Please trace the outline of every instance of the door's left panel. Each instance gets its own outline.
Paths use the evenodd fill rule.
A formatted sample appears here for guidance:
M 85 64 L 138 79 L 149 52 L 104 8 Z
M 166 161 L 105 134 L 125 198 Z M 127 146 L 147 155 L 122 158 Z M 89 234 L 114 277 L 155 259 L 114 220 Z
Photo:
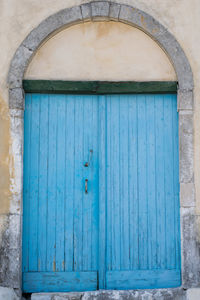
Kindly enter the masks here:
M 26 94 L 24 124 L 24 172 L 23 227 L 23 291 L 28 293 L 35 292 L 53 292 L 97 290 L 98 253 L 98 116 L 98 102 L 95 96 L 32 94 Z M 89 167 L 85 168 L 83 163 L 87 161 L 91 148 L 93 152 L 92 162 Z M 86 194 L 84 188 L 85 179 L 88 179 L 88 193 Z

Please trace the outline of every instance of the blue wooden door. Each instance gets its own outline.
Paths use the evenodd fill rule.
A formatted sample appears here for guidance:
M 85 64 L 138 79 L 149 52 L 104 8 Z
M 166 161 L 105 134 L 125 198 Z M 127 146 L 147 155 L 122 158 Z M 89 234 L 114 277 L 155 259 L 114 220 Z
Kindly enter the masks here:
M 90 96 L 78 96 L 27 94 L 25 112 L 24 193 L 23 255 L 23 290 L 29 292 L 46 291 L 97 290 L 98 249 L 98 127 L 98 115 L 97 98 Z M 86 182 L 88 186 L 88 193 L 85 193 Z M 89 168 L 83 165 L 89 161 Z
M 116 289 L 159 288 L 179 286 L 181 281 L 180 266 L 180 242 L 179 219 L 179 177 L 178 172 L 179 168 L 178 159 L 178 115 L 176 107 L 176 95 L 112 95 L 105 98 L 104 103 L 106 113 L 103 131 L 102 148 L 105 140 L 105 149 L 103 155 L 100 155 L 100 166 L 105 174 L 101 179 L 104 183 L 104 190 L 100 196 L 100 204 L 106 199 L 102 211 L 103 215 L 105 211 L 105 227 L 100 227 L 102 236 L 105 240 L 105 252 L 101 254 L 104 262 L 101 272 L 102 284 L 108 289 Z
M 178 159 L 178 115 L 176 109 L 176 95 L 104 95 L 100 96 L 84 95 L 68 95 L 26 94 L 24 148 L 24 205 L 23 228 L 23 288 L 25 292 L 77 291 L 102 289 L 126 289 L 171 287 L 180 286 L 180 249 Z

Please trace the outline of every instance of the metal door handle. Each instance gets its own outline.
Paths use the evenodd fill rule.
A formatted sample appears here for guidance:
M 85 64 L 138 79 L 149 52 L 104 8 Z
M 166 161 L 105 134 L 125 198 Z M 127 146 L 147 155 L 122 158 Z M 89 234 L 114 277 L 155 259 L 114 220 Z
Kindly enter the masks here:
M 85 179 L 85 192 L 87 195 L 88 191 L 88 179 Z
M 91 148 L 89 158 L 88 163 L 87 161 L 84 165 L 85 167 L 89 167 L 90 164 L 92 159 L 93 151 Z

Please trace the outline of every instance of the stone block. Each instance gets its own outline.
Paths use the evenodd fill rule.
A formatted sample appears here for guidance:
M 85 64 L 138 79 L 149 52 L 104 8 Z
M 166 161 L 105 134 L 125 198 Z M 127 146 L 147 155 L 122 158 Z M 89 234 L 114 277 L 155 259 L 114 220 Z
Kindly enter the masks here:
M 180 128 L 183 134 L 193 134 L 193 113 L 188 111 L 181 111 L 179 114 L 180 118 L 179 116 L 180 122 Z
M 9 248 L 21 248 L 21 216 L 19 215 L 10 215 L 9 218 L 9 225 L 8 229 L 9 233 Z
M 12 150 L 13 154 L 17 155 L 21 155 L 23 151 L 23 142 L 22 138 L 23 128 L 23 121 L 21 119 L 17 118 L 13 119 L 15 120 L 11 120 L 12 136 Z
M 19 249 L 10 249 L 1 247 L 0 250 L 0 266 L 1 264 L 0 273 L 0 281 L 1 285 L 7 287 L 11 287 L 15 289 L 20 289 L 21 287 L 21 248 Z
M 194 153 L 193 144 L 193 114 L 191 113 L 187 113 L 180 111 L 179 116 L 179 151 L 180 159 L 179 172 L 180 182 L 185 183 L 193 182 L 194 178 L 193 177 L 193 157 Z
M 10 212 L 11 214 L 15 214 L 22 215 L 22 204 L 21 206 L 22 198 L 22 192 L 18 193 L 16 192 L 12 192 L 12 195 L 10 197 Z
M 10 216 L 7 216 L 7 220 L 2 229 L 1 235 L 0 252 L 0 281 L 1 285 L 18 289 L 20 289 L 21 267 L 21 247 L 17 245 L 18 237 L 15 241 L 15 238 L 18 234 L 19 230 L 12 229 L 13 231 L 12 233 L 10 230 L 10 224 L 9 224 L 11 221 L 11 227 L 12 227 L 17 223 L 13 220 L 10 221 Z M 18 246 L 18 248 L 11 248 L 13 243 L 13 247 L 14 246 Z
M 13 108 L 9 109 L 10 117 L 13 118 L 19 118 L 23 120 L 24 116 L 24 111 L 20 109 L 11 109 Z
M 78 293 L 78 292 L 76 293 L 60 294 L 59 296 L 59 294 L 54 296 L 52 299 L 55 300 L 81 300 L 82 298 L 82 293 Z
M 52 300 L 52 298 L 53 294 L 49 293 L 48 294 L 46 293 L 33 293 L 31 296 L 31 300 Z
M 43 42 L 57 31 L 61 30 L 64 27 L 66 27 L 74 23 L 78 23 L 82 21 L 81 7 L 79 6 L 74 6 L 76 7 L 69 8 L 62 10 L 55 14 L 49 17 L 39 24 L 39 26 L 31 31 L 31 32 L 24 41 L 23 44 L 24 46 L 32 51 L 35 51 Z
M 193 91 L 189 90 L 182 90 L 178 89 L 178 95 L 177 93 L 178 100 L 178 104 L 177 106 L 178 110 L 193 110 Z
M 195 205 L 195 190 L 194 183 L 180 183 L 180 193 L 181 207 L 194 207 Z
M 86 21 L 91 20 L 92 10 L 91 5 L 90 3 L 86 3 L 86 4 L 81 5 L 81 9 L 83 21 Z
M 15 197 L 15 196 L 19 198 L 17 199 L 22 199 L 23 181 L 23 155 L 21 154 L 16 154 L 12 151 L 14 165 L 13 165 L 15 172 L 12 172 L 12 168 L 10 174 L 11 174 L 10 179 L 10 190 L 12 194 L 11 199 L 12 201 L 12 196 Z
M 82 21 L 82 17 L 81 8 L 80 6 L 73 6 L 75 7 L 68 8 L 61 11 L 56 14 L 57 15 L 52 16 L 52 18 L 56 18 L 59 20 L 58 25 L 58 30 L 62 29 L 62 27 L 66 27 L 75 23 L 79 23 Z M 54 28 L 50 28 L 50 30 L 55 30 Z
M 3 300 L 18 300 L 21 299 L 17 296 L 12 288 L 0 287 L 0 299 Z
M 18 248 L 20 247 L 19 241 L 21 229 L 21 217 L 20 215 L 2 214 L 4 215 L 0 215 L 0 247 L 5 249 Z
M 12 194 L 11 198 L 11 202 L 12 200 L 16 201 L 17 199 L 17 198 L 22 200 L 23 184 L 23 170 L 22 155 L 15 155 L 14 158 L 14 165 L 15 171 L 14 175 L 11 176 L 10 181 L 10 190 Z M 21 206 L 17 206 L 20 208 L 21 208 Z M 17 204 L 16 202 L 15 204 Z M 18 212 L 17 213 L 18 215 Z M 20 213 L 21 215 L 21 212 Z
M 31 296 L 31 300 L 80 300 L 82 297 L 83 293 L 79 292 L 71 292 L 67 293 L 33 293 Z
M 181 217 L 182 223 L 181 221 L 182 233 L 182 286 L 185 288 L 197 287 L 200 286 L 200 244 L 198 239 L 198 235 L 196 225 L 198 221 L 197 219 L 198 217 L 194 215 L 194 208 L 181 208 Z
M 15 89 L 10 89 L 9 92 L 9 108 L 12 109 L 17 109 L 24 110 L 24 93 L 22 88 L 13 88 Z M 21 79 L 22 81 L 22 78 Z
M 119 20 L 126 23 L 131 24 L 141 29 L 155 39 L 160 35 L 166 31 L 166 29 L 158 22 L 152 17 L 146 13 L 142 11 L 127 5 L 121 5 L 120 13 L 119 16 Z
M 8 248 L 9 246 L 9 214 L 4 214 L 0 215 L 0 252 L 2 251 L 1 249 Z
M 18 87 L 21 88 L 22 86 L 22 81 L 26 67 L 27 67 L 30 60 L 32 56 L 33 52 L 33 51 L 22 45 L 17 49 L 17 50 L 11 63 L 10 70 L 8 76 L 8 81 L 9 87 L 10 89 L 14 89 Z M 21 108 L 17 106 L 18 107 L 10 107 L 13 108 Z
M 200 298 L 200 288 L 191 288 L 193 289 L 188 289 L 187 292 L 187 300 L 199 300 Z
M 199 245 L 200 248 L 200 215 L 196 215 L 196 225 L 195 223 L 196 227 L 196 236 L 197 242 Z
M 12 154 L 13 158 L 15 172 L 11 174 L 11 186 L 12 196 L 14 196 L 10 199 L 14 200 L 14 207 L 17 203 L 16 202 L 16 198 L 20 199 L 22 192 L 22 186 L 23 166 L 23 162 L 22 164 L 23 156 L 23 138 L 24 126 L 24 122 L 23 118 L 17 116 L 13 116 L 10 118 L 11 122 L 11 133 L 12 143 L 10 147 L 10 150 Z M 12 213 L 19 213 L 16 211 L 12 211 Z M 19 205 L 16 206 L 19 208 Z
M 16 135 L 18 139 L 19 137 L 20 139 L 21 144 L 23 140 L 23 138 L 21 136 L 24 129 L 24 121 L 23 117 L 24 119 L 24 114 L 23 110 L 18 110 L 19 113 L 15 115 L 16 116 L 11 115 L 11 122 L 12 136 L 13 134 L 12 138 L 14 138 Z M 22 152 L 20 151 L 19 151 L 18 154 Z
M 189 91 L 193 90 L 194 85 L 193 80 L 193 76 L 191 68 L 189 63 L 183 50 L 180 46 L 176 39 L 174 37 L 169 31 L 166 30 L 162 32 L 156 37 L 156 40 L 166 52 L 176 71 L 177 77 L 178 77 L 179 89 Z
M 92 13 L 92 20 L 97 21 L 101 20 L 99 21 L 105 20 L 106 22 L 109 18 L 109 6 L 110 6 L 109 2 L 103 1 L 96 1 L 98 2 L 93 2 L 91 3 Z
M 12 143 L 10 146 L 10 152 L 12 155 L 13 159 L 12 161 L 13 163 L 10 169 L 10 175 L 11 173 L 10 182 L 10 189 L 11 193 L 10 198 L 10 213 L 13 214 L 18 214 L 18 215 L 22 213 L 21 208 L 23 184 L 23 161 L 22 163 L 23 157 L 23 119 L 19 118 L 18 116 L 16 117 L 12 116 L 14 117 L 11 117 L 11 133 Z M 12 171 L 12 168 L 14 168 L 15 172 Z M 14 110 L 17 111 L 21 111 L 19 110 Z
M 110 3 L 109 19 L 112 20 L 117 20 L 119 19 L 119 15 L 121 6 L 118 4 L 114 3 Z

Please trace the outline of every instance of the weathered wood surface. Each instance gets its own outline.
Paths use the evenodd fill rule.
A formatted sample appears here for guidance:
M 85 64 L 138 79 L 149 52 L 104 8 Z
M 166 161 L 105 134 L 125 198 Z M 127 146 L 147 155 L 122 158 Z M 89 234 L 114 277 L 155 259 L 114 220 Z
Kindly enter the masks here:
M 74 291 L 74 290 L 78 291 L 97 290 L 97 272 L 30 272 L 28 273 L 23 273 L 23 286 L 24 292 L 44 292 L 44 290 L 48 290 L 48 292 L 63 292 Z
M 138 95 L 77 95 L 37 94 L 26 94 L 25 123 L 24 178 L 23 256 L 23 291 L 41 291 L 41 283 L 44 291 L 92 290 L 97 288 L 120 289 L 174 287 L 180 285 L 180 250 L 178 152 L 178 116 L 176 108 L 176 94 L 156 95 L 148 94 Z M 80 284 L 74 284 L 77 274 L 81 276 Z M 85 193 L 85 182 L 88 178 L 88 194 Z M 31 276 L 35 276 L 35 282 L 33 287 Z M 52 279 L 47 283 L 48 274 Z M 83 166 L 89 161 L 88 167 Z M 70 273 L 72 277 L 67 282 Z

